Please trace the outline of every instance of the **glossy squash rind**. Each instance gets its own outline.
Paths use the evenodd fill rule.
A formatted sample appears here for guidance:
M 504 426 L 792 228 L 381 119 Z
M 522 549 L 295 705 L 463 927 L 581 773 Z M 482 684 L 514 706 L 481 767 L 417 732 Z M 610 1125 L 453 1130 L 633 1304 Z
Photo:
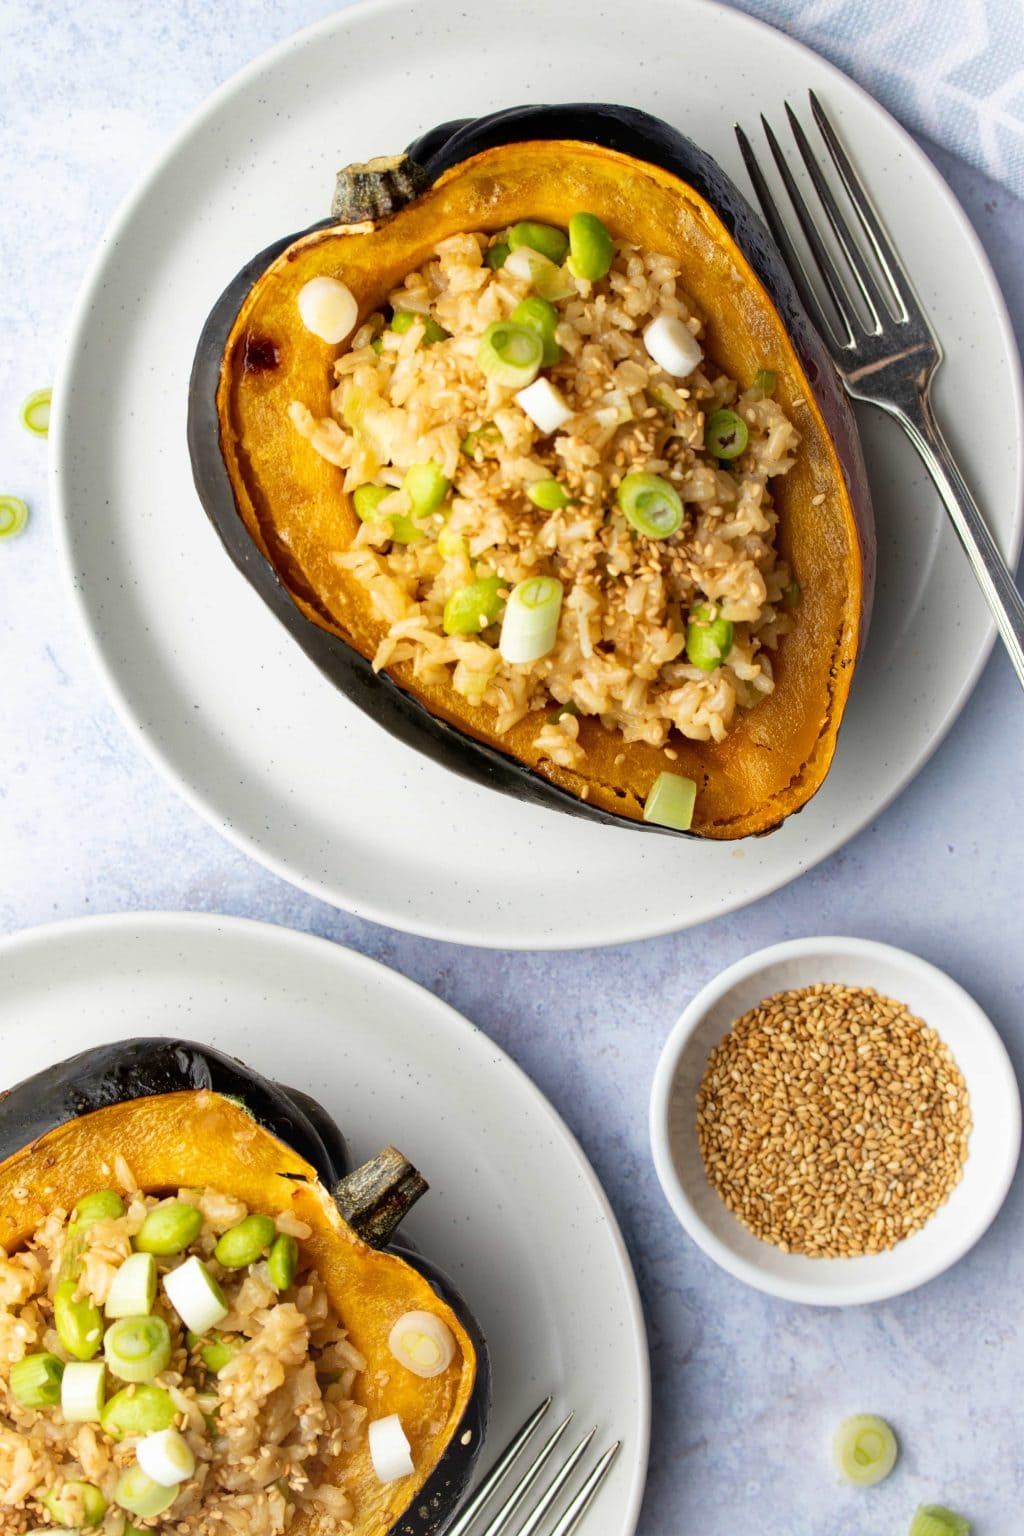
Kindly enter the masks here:
M 769 830 L 810 798 L 827 773 L 869 607 L 873 570 L 873 543 L 866 477 L 852 417 L 826 351 L 804 315 L 780 258 L 744 199 L 707 155 L 662 123 L 629 109 L 576 106 L 520 109 L 436 130 L 410 148 L 431 184 L 426 192 L 374 230 L 321 227 L 258 258 L 223 295 L 196 354 L 189 429 L 197 483 L 209 514 L 233 557 L 303 647 L 342 690 L 387 729 L 456 771 L 525 799 L 591 819 L 640 827 L 643 798 L 660 770 L 688 773 L 699 785 L 694 832 L 724 839 Z M 675 758 L 639 743 L 626 748 L 594 720 L 581 722 L 589 763 L 577 774 L 537 760 L 534 717 L 499 739 L 448 689 L 418 699 L 408 663 L 393 679 L 373 671 L 345 637 L 372 654 L 375 643 L 353 593 L 333 594 L 325 560 L 352 535 L 355 517 L 337 490 L 337 471 L 319 461 L 285 418 L 291 397 L 325 413 L 331 350 L 295 330 L 294 297 L 303 281 L 326 270 L 345 278 L 366 312 L 445 235 L 459 228 L 497 227 L 527 215 L 556 221 L 573 206 L 588 206 L 619 232 L 686 257 L 682 279 L 709 316 L 709 354 L 734 377 L 747 378 L 763 365 L 779 372 L 781 397 L 804 437 L 801 459 L 778 489 L 783 554 L 792 560 L 805 597 L 778 655 L 776 692 L 739 720 L 721 745 L 670 739 Z M 253 351 L 269 341 L 278 356 L 272 368 L 249 367 Z M 211 429 L 210 396 L 218 400 L 219 422 Z
M 358 1502 L 355 1536 L 440 1536 L 452 1520 L 483 1442 L 489 1406 L 489 1370 L 483 1338 L 467 1306 L 440 1269 L 403 1247 L 371 1248 L 346 1225 L 330 1191 L 347 1172 L 345 1140 L 321 1107 L 269 1081 L 230 1057 L 192 1042 L 150 1038 L 99 1047 L 36 1074 L 0 1098 L 0 1247 L 15 1249 L 56 1206 L 69 1210 L 84 1193 L 112 1182 L 114 1154 L 123 1156 L 143 1189 L 157 1191 L 205 1183 L 218 1184 L 256 1208 L 275 1215 L 288 1209 L 311 1226 L 314 1234 L 304 1244 L 368 1366 L 356 1391 L 371 1418 L 398 1411 L 412 1443 L 417 1476 L 383 1487 L 375 1478 L 365 1445 L 345 1462 L 346 1479 Z M 406 1311 L 426 1307 L 443 1316 L 461 1347 L 452 1368 L 431 1383 L 399 1370 L 386 1346 L 390 1322 Z M 316 1515 L 296 1520 L 289 1536 L 319 1536 Z

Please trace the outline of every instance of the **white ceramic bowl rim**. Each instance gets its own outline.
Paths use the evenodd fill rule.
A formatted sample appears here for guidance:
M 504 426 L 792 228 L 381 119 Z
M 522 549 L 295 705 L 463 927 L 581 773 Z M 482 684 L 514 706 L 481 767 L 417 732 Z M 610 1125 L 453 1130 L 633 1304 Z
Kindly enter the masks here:
M 910 952 L 874 941 L 841 936 L 821 936 L 787 941 L 749 954 L 716 976 L 692 999 L 668 1037 L 654 1075 L 650 1108 L 650 1135 L 655 1166 L 666 1198 L 685 1230 L 715 1263 L 743 1282 L 775 1296 L 812 1305 L 860 1304 L 885 1299 L 925 1284 L 956 1262 L 979 1240 L 998 1213 L 1012 1182 L 1021 1146 L 1021 1101 L 1013 1066 L 997 1030 L 974 999 L 946 973 Z M 812 1260 L 757 1243 L 722 1204 L 723 1225 L 742 1243 L 765 1249 L 765 1264 L 746 1256 L 709 1226 L 683 1184 L 672 1148 L 672 1094 L 685 1049 L 716 1005 L 737 987 L 786 963 L 838 960 L 862 967 L 874 964 L 903 972 L 909 988 L 916 982 L 942 993 L 954 1013 L 971 1028 L 988 1059 L 983 1083 L 963 1066 L 960 1053 L 950 1044 L 967 1079 L 975 1127 L 973 1134 L 999 1136 L 996 1173 L 983 1190 L 959 1202 L 956 1225 L 947 1220 L 948 1234 L 941 1251 L 921 1256 L 913 1236 L 882 1254 L 851 1260 Z M 998 1111 L 979 1125 L 979 1095 L 986 1094 Z M 923 1230 L 927 1231 L 953 1204 L 957 1191 Z M 809 1264 L 822 1272 L 820 1280 L 805 1275 Z M 849 1279 L 837 1278 L 836 1265 L 849 1269 Z M 874 985 L 863 977 L 850 979 L 851 985 Z M 779 988 L 768 985 L 757 996 L 767 996 Z M 783 1272 L 774 1274 L 766 1266 L 768 1259 Z M 939 1034 L 947 1040 L 947 1029 L 936 1024 Z M 820 979 L 809 973 L 801 985 Z

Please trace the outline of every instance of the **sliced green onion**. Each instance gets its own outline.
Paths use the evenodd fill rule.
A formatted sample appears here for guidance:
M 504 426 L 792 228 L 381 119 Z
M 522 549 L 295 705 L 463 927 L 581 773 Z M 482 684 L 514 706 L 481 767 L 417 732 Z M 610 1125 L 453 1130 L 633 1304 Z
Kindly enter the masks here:
M 898 1448 L 895 1434 L 886 1421 L 874 1415 L 859 1414 L 848 1418 L 837 1427 L 833 1439 L 833 1455 L 836 1466 L 843 1480 L 851 1484 L 862 1487 L 873 1486 L 888 1477 L 896 1463 Z
M 24 530 L 29 518 L 29 507 L 23 500 L 15 496 L 5 494 L 0 496 L 0 538 L 15 537 Z
M 939 1505 L 918 1506 L 911 1524 L 909 1536 L 970 1536 L 971 1526 L 967 1520 L 946 1507 Z
M 105 1401 L 106 1367 L 102 1361 L 82 1362 L 73 1361 L 66 1364 L 61 1384 L 61 1411 L 66 1422 L 100 1422 Z
M 498 270 L 504 266 L 511 248 L 507 241 L 500 241 L 489 247 L 484 256 L 484 262 L 491 270 Z
M 443 622 L 444 631 L 450 635 L 479 633 L 500 618 L 505 605 L 505 599 L 499 594 L 508 587 L 498 576 L 488 576 L 452 593 L 445 604 Z
M 134 1253 L 120 1265 L 111 1282 L 104 1308 L 107 1319 L 114 1319 L 146 1315 L 152 1311 L 156 1295 L 157 1279 L 156 1259 L 152 1253 Z
M 121 1509 L 144 1518 L 150 1518 L 164 1513 L 176 1501 L 180 1487 L 163 1487 L 151 1478 L 136 1464 L 128 1468 L 121 1476 L 114 1490 L 113 1500 Z
M 225 1269 L 240 1269 L 257 1262 L 273 1242 L 276 1232 L 275 1222 L 267 1216 L 255 1213 L 248 1216 L 222 1234 L 214 1249 L 214 1257 Z
M 536 376 L 541 366 L 543 354 L 543 343 L 536 331 L 526 326 L 503 321 L 490 324 L 483 333 L 477 354 L 477 361 L 482 370 L 497 383 L 518 389 L 531 382 Z
M 140 1384 L 122 1389 L 108 1400 L 101 1414 L 101 1425 L 104 1432 L 117 1443 L 127 1437 L 167 1428 L 174 1422 L 177 1411 L 170 1394 L 164 1389 L 145 1384 Z
M 575 499 L 569 496 L 558 480 L 552 478 L 533 482 L 526 490 L 527 497 L 533 504 L 546 511 L 555 511 L 575 503 Z
M 614 244 L 611 234 L 600 218 L 591 213 L 581 212 L 573 215 L 569 222 L 569 268 L 574 276 L 592 281 L 600 280 L 609 272 L 614 256 Z
M 54 1325 L 63 1347 L 77 1359 L 85 1361 L 92 1359 L 99 1350 L 103 1336 L 103 1320 L 99 1309 L 86 1297 L 76 1297 L 77 1280 L 67 1279 L 59 1282 L 54 1295 Z
M 716 670 L 726 658 L 733 644 L 734 629 L 732 622 L 716 616 L 716 610 L 708 605 L 699 604 L 692 608 L 686 634 L 686 655 L 690 663 L 708 672 Z
M 415 1375 L 423 1379 L 431 1379 L 443 1373 L 454 1359 L 457 1346 L 452 1332 L 441 1318 L 431 1312 L 416 1310 L 404 1314 L 392 1327 L 388 1340 L 389 1349 L 399 1363 Z
M 103 1521 L 107 1508 L 107 1502 L 99 1488 L 88 1482 L 74 1480 L 63 1483 L 59 1494 L 51 1493 L 44 1496 L 40 1501 L 58 1524 L 68 1528 L 78 1528 L 82 1525 L 97 1526 Z
M 443 474 L 439 465 L 432 461 L 413 465 L 407 471 L 402 482 L 402 488 L 410 498 L 412 519 L 421 521 L 436 511 L 442 505 L 450 488 L 450 482 Z
M 771 397 L 774 393 L 777 382 L 777 376 L 774 370 L 766 369 L 760 369 L 755 374 L 753 381 L 753 387 L 761 392 L 764 397 Z
M 104 1336 L 104 1354 L 108 1369 L 119 1378 L 130 1383 L 149 1383 L 167 1368 L 171 1354 L 171 1341 L 169 1327 L 162 1317 L 155 1315 L 122 1318 L 109 1327 Z
M 569 239 L 563 231 L 553 226 L 532 221 L 521 221 L 510 228 L 508 235 L 508 246 L 513 251 L 524 246 L 540 253 L 557 266 L 562 264 L 569 249 Z
M 549 713 L 548 719 L 553 722 L 557 722 L 566 716 L 570 716 L 578 718 L 581 716 L 581 711 L 575 703 L 571 701 L 562 705 Z
M 783 601 L 786 608 L 791 610 L 799 607 L 801 600 L 801 589 L 798 582 L 794 580 L 783 590 Z
M 396 311 L 391 320 L 390 329 L 397 334 L 405 334 L 418 322 L 422 322 L 424 330 L 422 345 L 427 346 L 449 337 L 451 333 L 446 330 L 431 316 L 409 311 Z
M 163 1284 L 168 1298 L 186 1327 L 199 1334 L 204 1334 L 221 1322 L 228 1315 L 229 1309 L 221 1288 L 198 1257 L 193 1256 L 165 1277 Z
M 667 827 L 675 830 L 686 831 L 691 827 L 695 805 L 697 788 L 695 781 L 687 777 L 664 771 L 655 780 L 645 800 L 643 818 L 646 822 Z
M 135 1250 L 162 1256 L 174 1255 L 185 1251 L 198 1236 L 202 1229 L 204 1218 L 198 1207 L 183 1201 L 171 1201 L 150 1211 L 145 1218 L 142 1226 L 134 1241 Z
M 77 1204 L 72 1213 L 72 1222 L 82 1230 L 86 1230 L 98 1221 L 106 1219 L 116 1219 L 124 1216 L 126 1207 L 122 1198 L 116 1191 L 107 1189 L 94 1192 L 84 1197 Z
M 20 414 L 23 425 L 36 436 L 47 437 L 50 423 L 52 391 L 48 388 L 33 392 L 23 401 Z
M 61 1399 L 61 1387 L 65 1364 L 56 1355 L 42 1352 L 29 1355 L 11 1365 L 9 1376 L 10 1390 L 15 1399 L 23 1408 L 36 1409 L 55 1406 Z
M 443 559 L 449 559 L 468 560 L 468 544 L 466 538 L 460 533 L 445 525 L 439 532 L 437 540 L 437 550 Z
M 567 268 L 559 266 L 538 251 L 526 246 L 522 246 L 510 253 L 505 263 L 505 273 L 528 283 L 545 299 L 553 301 L 573 296 L 576 290 Z
M 683 506 L 679 494 L 670 482 L 656 475 L 645 473 L 633 473 L 625 476 L 618 487 L 617 500 L 628 522 L 640 533 L 649 538 L 662 539 L 676 532 L 683 521 Z
M 506 604 L 499 644 L 500 653 L 505 661 L 513 664 L 533 662 L 549 654 L 556 642 L 563 592 L 561 581 L 549 576 L 534 576 L 521 581 L 512 589 Z
M 519 303 L 512 312 L 510 319 L 513 323 L 523 325 L 537 332 L 542 341 L 542 367 L 552 366 L 561 360 L 563 353 L 555 338 L 555 333 L 559 320 L 558 312 L 550 301 L 538 295 L 531 295 Z
M 277 1236 L 270 1249 L 267 1260 L 267 1270 L 271 1285 L 279 1292 L 286 1290 L 293 1284 L 299 1267 L 299 1250 L 297 1241 L 291 1234 L 282 1233 Z
M 731 460 L 740 456 L 746 448 L 748 441 L 748 429 L 741 417 L 735 412 L 729 409 L 720 409 L 715 411 L 708 417 L 705 428 L 705 446 L 710 453 L 719 459 Z
M 395 1413 L 369 1423 L 367 1427 L 368 1444 L 373 1467 L 378 1480 L 383 1484 L 411 1475 L 415 1469 L 411 1454 L 411 1445 L 406 1435 L 399 1415 Z
M 493 422 L 488 421 L 466 435 L 460 445 L 461 451 L 469 457 L 473 456 L 478 446 L 485 449 L 489 444 L 501 442 L 501 433 Z
M 371 350 L 378 356 L 382 355 L 384 351 L 384 343 L 382 338 L 378 336 L 370 344 Z
M 136 1456 L 138 1464 L 146 1475 L 163 1487 L 173 1488 L 190 1478 L 195 1470 L 196 1460 L 193 1452 L 182 1434 L 175 1428 L 169 1428 L 152 1433 L 140 1440 L 136 1448 Z

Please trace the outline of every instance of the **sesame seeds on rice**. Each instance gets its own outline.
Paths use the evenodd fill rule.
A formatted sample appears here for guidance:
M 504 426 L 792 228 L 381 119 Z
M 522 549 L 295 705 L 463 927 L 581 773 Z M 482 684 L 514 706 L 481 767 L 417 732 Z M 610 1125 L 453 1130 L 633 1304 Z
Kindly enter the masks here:
M 774 686 L 771 654 L 791 623 L 783 599 L 792 576 L 776 551 L 771 481 L 792 467 L 799 437 L 779 404 L 759 389 L 728 379 L 706 357 L 685 380 L 670 377 L 647 352 L 642 332 L 656 315 L 678 318 L 698 340 L 705 330 L 670 257 L 619 242 L 606 279 L 569 279 L 570 292 L 556 302 L 561 359 L 543 371 L 573 412 L 564 426 L 545 436 L 515 399 L 515 388 L 488 377 L 476 361 L 482 333 L 495 321 L 504 321 L 531 291 L 528 279 L 484 262 L 491 236 L 468 231 L 441 241 L 428 261 L 389 296 L 392 310 L 431 319 L 449 334 L 427 345 L 422 324 L 390 331 L 383 311 L 368 316 L 336 363 L 330 417 L 316 418 L 301 400 L 291 403 L 291 420 L 314 449 L 343 472 L 346 492 L 370 483 L 389 490 L 378 519 L 362 522 L 349 547 L 334 552 L 335 565 L 367 592 L 382 631 L 373 661 L 377 670 L 409 661 L 421 687 L 452 686 L 469 704 L 491 706 L 502 735 L 532 712 L 567 704 L 631 741 L 663 747 L 673 730 L 695 740 L 724 740 L 738 710 L 753 708 Z M 446 634 L 442 615 L 451 594 L 490 574 L 500 577 L 505 592 L 532 575 L 555 576 L 565 590 L 556 642 L 550 653 L 531 663 L 507 663 L 499 651 L 497 622 L 477 634 Z M 616 503 L 617 487 L 633 471 L 660 476 L 679 492 L 685 513 L 678 531 L 663 539 L 638 535 Z M 408 515 L 410 503 L 401 481 L 411 465 L 434 462 L 451 485 L 450 503 L 421 524 L 425 536 L 409 543 L 392 542 L 388 516 Z M 699 604 L 733 624 L 732 648 L 713 671 L 686 658 L 686 624 Z M 746 449 L 725 467 L 705 449 L 705 419 L 723 406 L 737 411 L 749 431 Z M 536 742 L 553 763 L 577 769 L 586 758 L 572 714 L 541 723 Z M 536 507 L 525 493 L 531 484 L 554 477 L 572 500 L 554 512 Z

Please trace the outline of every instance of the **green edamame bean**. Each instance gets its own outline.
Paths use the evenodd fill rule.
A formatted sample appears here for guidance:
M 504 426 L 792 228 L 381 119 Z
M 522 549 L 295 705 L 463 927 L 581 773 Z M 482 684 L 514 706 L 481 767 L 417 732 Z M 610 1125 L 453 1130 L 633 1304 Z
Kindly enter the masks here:
M 101 1427 L 110 1438 L 118 1442 L 127 1436 L 142 1435 L 172 1427 L 177 1411 L 167 1390 L 149 1385 L 140 1384 L 119 1391 L 108 1400 L 102 1412 Z
M 226 1335 L 213 1335 L 209 1342 L 204 1343 L 200 1350 L 200 1356 L 207 1371 L 214 1375 L 219 1375 L 220 1371 L 233 1359 L 241 1347 L 241 1341 Z
M 522 221 L 509 228 L 508 244 L 511 251 L 523 246 L 537 251 L 558 266 L 564 261 L 566 253 L 569 248 L 569 241 L 563 231 L 553 226 L 533 221 Z
M 226 1269 L 238 1269 L 256 1263 L 274 1240 L 276 1228 L 272 1218 L 258 1214 L 251 1214 L 224 1233 L 217 1242 L 214 1252 L 216 1260 Z
M 484 257 L 485 265 L 492 270 L 498 270 L 503 267 L 510 253 L 510 245 L 503 241 L 496 243 L 487 250 Z
M 116 1191 L 107 1189 L 94 1192 L 82 1198 L 76 1205 L 72 1214 L 72 1222 L 83 1231 L 100 1220 L 121 1218 L 125 1213 L 125 1203 Z
M 569 267 L 574 276 L 595 281 L 607 275 L 614 257 L 614 243 L 611 235 L 604 223 L 593 213 L 580 212 L 573 215 L 569 222 Z
M 98 1526 L 102 1521 L 107 1509 L 107 1502 L 99 1488 L 87 1482 L 74 1480 L 64 1483 L 59 1494 L 53 1493 L 47 1494 L 41 1501 L 58 1524 L 67 1528 L 78 1528 L 83 1524 L 87 1526 Z
M 76 1297 L 77 1283 L 73 1278 L 59 1281 L 54 1298 L 54 1325 L 63 1347 L 78 1360 L 88 1361 L 98 1353 L 103 1337 L 103 1318 L 98 1308 L 86 1297 Z
M 290 1234 L 282 1233 L 277 1236 L 271 1247 L 267 1262 L 270 1281 L 276 1291 L 287 1290 L 294 1282 L 298 1269 L 299 1251 L 296 1239 Z
M 182 1253 L 196 1238 L 203 1227 L 203 1214 L 197 1207 L 181 1201 L 173 1201 L 149 1211 L 134 1241 L 135 1250 L 164 1256 Z

